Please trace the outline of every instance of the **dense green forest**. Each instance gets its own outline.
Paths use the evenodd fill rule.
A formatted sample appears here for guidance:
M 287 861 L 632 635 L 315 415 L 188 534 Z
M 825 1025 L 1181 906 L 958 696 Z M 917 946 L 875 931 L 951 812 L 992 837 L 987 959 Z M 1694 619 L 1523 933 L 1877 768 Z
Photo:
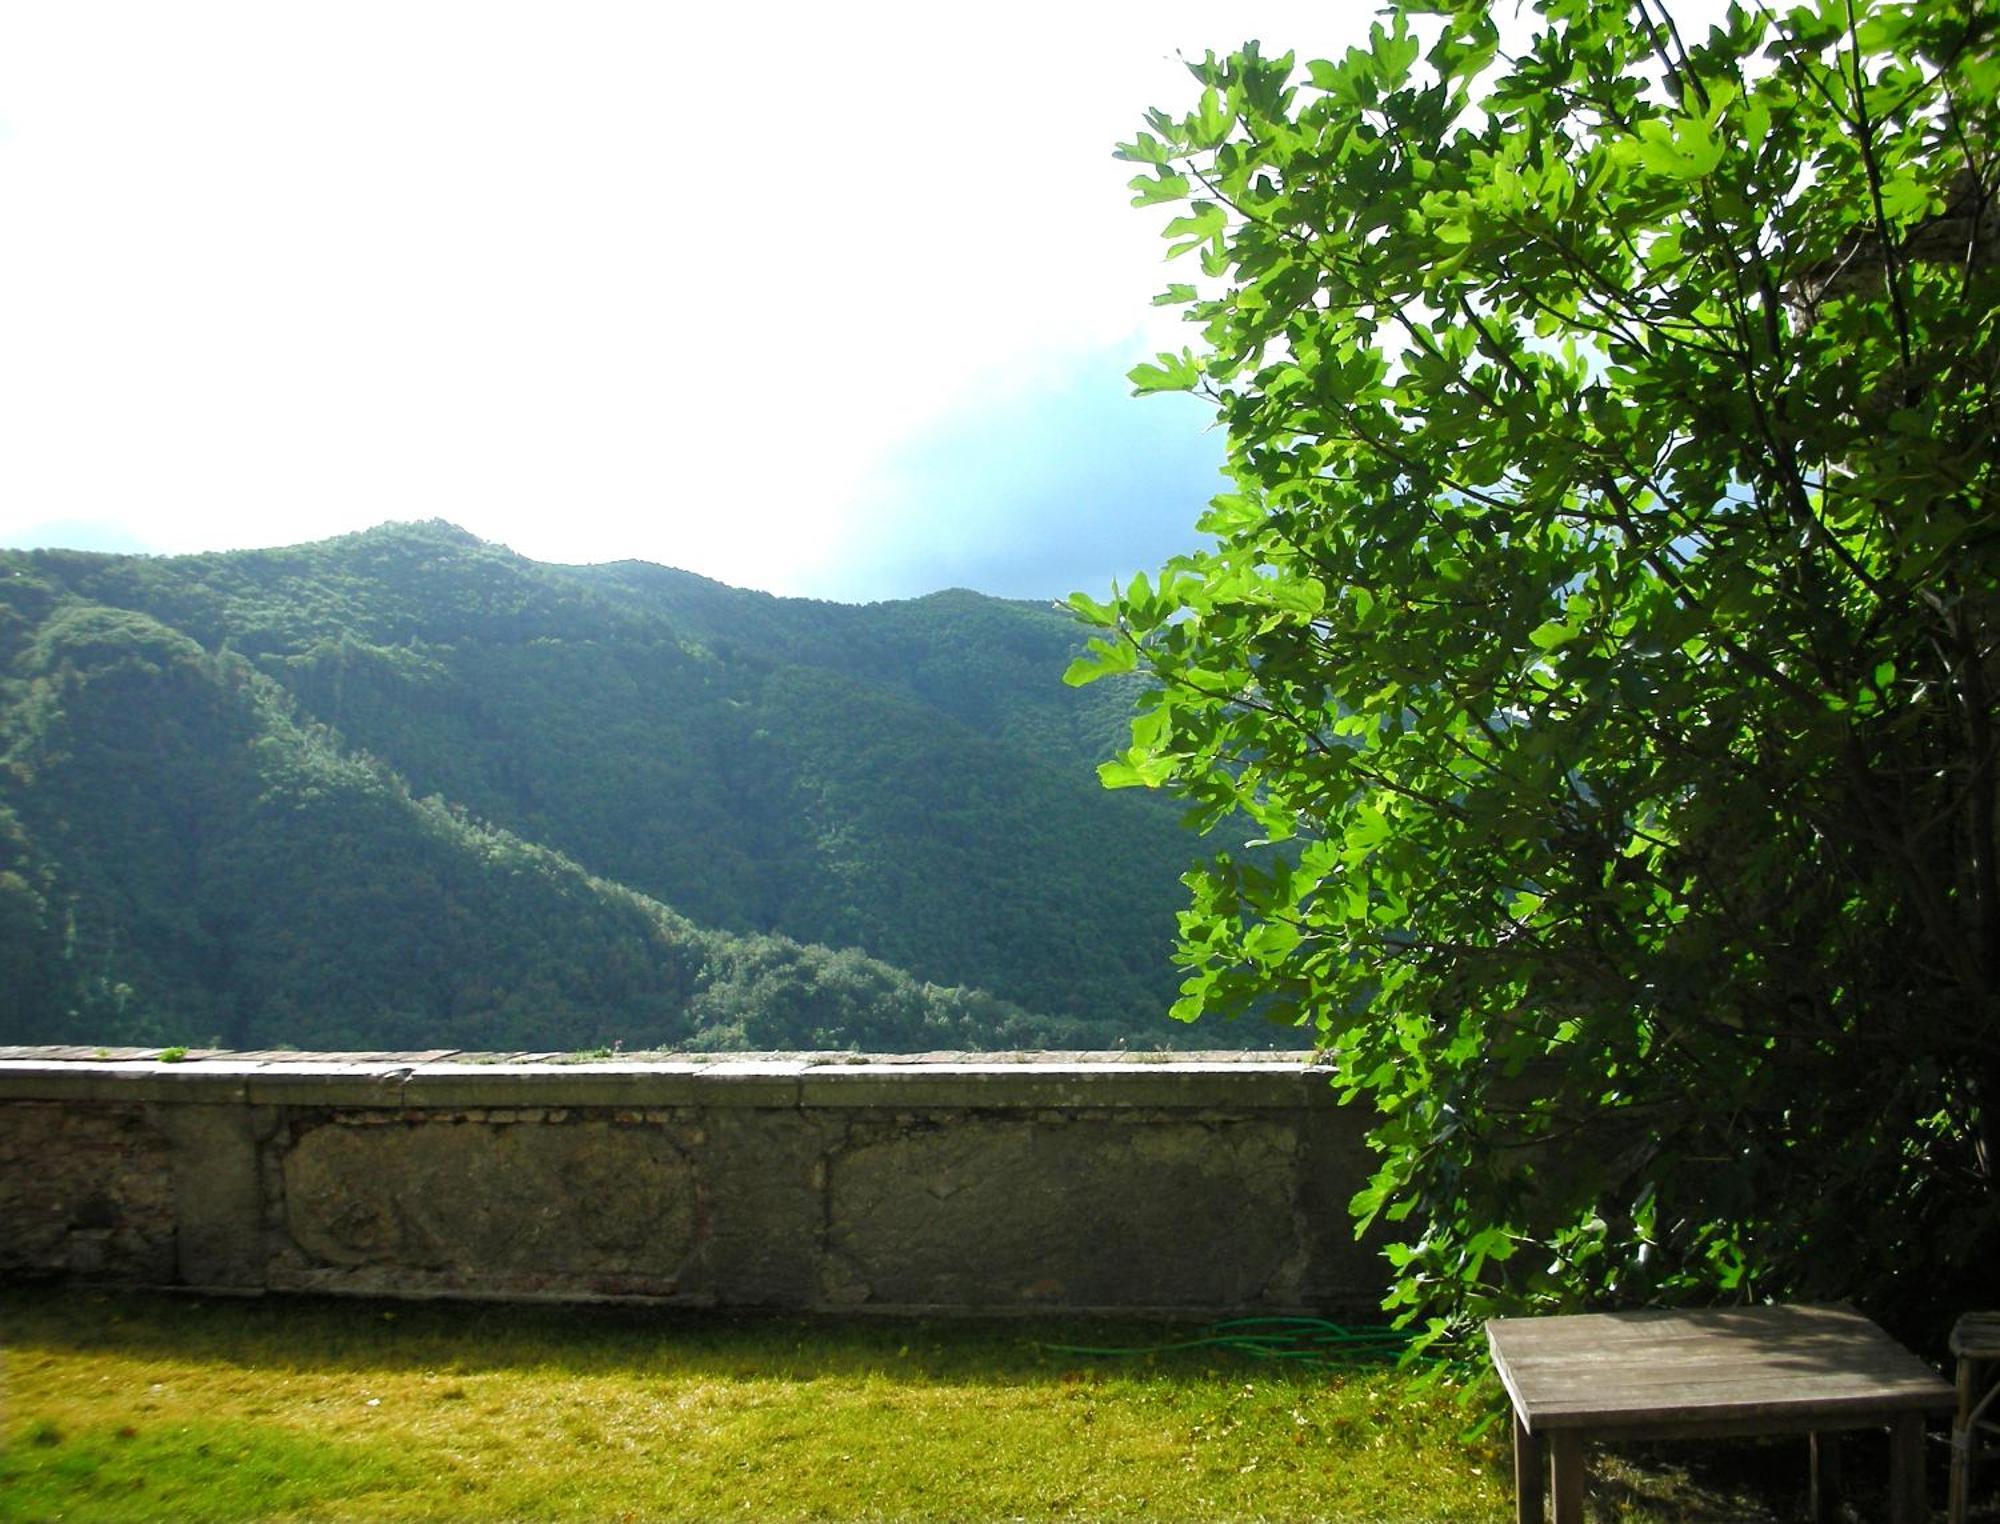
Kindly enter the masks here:
M 1164 1014 L 1176 981 L 1168 957 L 1190 843 L 1160 800 L 1101 792 L 1092 769 L 1123 737 L 1130 691 L 1066 688 L 1059 679 L 1081 638 L 1063 611 L 956 591 L 901 603 L 848 607 L 744 592 L 654 565 L 550 568 L 435 522 L 281 550 L 162 559 L 52 551 L 0 554 L 0 1041 L 191 1042 L 304 1047 L 952 1047 L 1162 1045 L 1189 1040 Z M 1285 1030 L 1202 1030 L 1202 1043 L 1287 1041 Z

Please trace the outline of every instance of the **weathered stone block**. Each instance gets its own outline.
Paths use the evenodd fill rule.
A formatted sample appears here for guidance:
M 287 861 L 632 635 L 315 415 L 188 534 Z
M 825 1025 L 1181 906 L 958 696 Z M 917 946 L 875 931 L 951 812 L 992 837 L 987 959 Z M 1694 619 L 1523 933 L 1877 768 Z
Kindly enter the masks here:
M 260 1142 L 269 1137 L 276 1121 L 272 1108 L 241 1105 L 155 1103 L 147 1109 L 148 1122 L 168 1140 L 172 1148 L 176 1278 L 182 1285 L 255 1288 L 263 1284 L 268 1256 L 264 1196 L 259 1157 Z
M 1388 1234 L 1379 1220 L 1368 1236 L 1357 1241 L 1349 1203 L 1374 1172 L 1377 1161 L 1364 1142 L 1371 1114 L 1362 1107 L 1321 1108 L 1302 1119 L 1297 1203 L 1298 1233 L 1303 1255 L 1295 1298 L 1298 1303 L 1336 1309 L 1378 1309 L 1389 1282 L 1389 1269 L 1381 1253 Z
M 0 1274 L 52 1275 L 69 1273 L 150 1284 L 171 1282 L 174 1256 L 172 1182 L 169 1143 L 148 1121 L 141 1106 L 71 1101 L 27 1101 L 0 1106 Z
M 614 1285 L 635 1294 L 671 1295 L 695 1244 L 694 1181 L 688 1158 L 668 1129 L 617 1127 L 606 1120 L 582 1120 L 563 1125 L 498 1125 L 467 1122 L 363 1128 L 319 1125 L 298 1138 L 283 1163 L 286 1227 L 309 1262 L 352 1269 L 402 1267 L 416 1272 L 415 1289 L 601 1290 Z
M 1298 1136 L 1287 1120 L 1252 1119 L 1204 1125 L 1154 1113 L 1134 1112 L 1103 1120 L 1047 1122 L 976 1113 L 939 1113 L 908 1126 L 860 1126 L 828 1163 L 828 1246 L 821 1296 L 829 1306 L 878 1305 L 974 1310 L 1036 1307 L 1149 1309 L 1242 1307 L 1259 1304 L 1292 1251 L 1292 1192 Z
M 823 1171 L 826 1130 L 819 1118 L 797 1111 L 728 1106 L 705 1113 L 703 1128 L 690 1136 L 698 1146 L 703 1243 L 694 1277 L 704 1296 L 724 1305 L 790 1307 L 810 1306 L 817 1295 L 824 1226 Z

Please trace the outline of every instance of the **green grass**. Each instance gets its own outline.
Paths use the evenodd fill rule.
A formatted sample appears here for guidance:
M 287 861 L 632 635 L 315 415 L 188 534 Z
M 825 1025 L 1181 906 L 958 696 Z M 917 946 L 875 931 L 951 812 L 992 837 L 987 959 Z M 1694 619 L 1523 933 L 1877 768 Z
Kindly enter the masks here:
M 1343 1373 L 1259 1361 L 1214 1348 L 1105 1359 L 1064 1352 L 1049 1345 L 1156 1345 L 1187 1337 L 1187 1329 L 1079 1323 L 925 1323 L 676 1315 L 650 1310 L 272 1299 L 241 1301 L 18 1287 L 0 1291 L 0 1520 L 912 1520 L 1257 1520 L 1501 1524 L 1513 1516 L 1504 1427 L 1466 1437 L 1481 1409 L 1388 1369 Z M 1673 1472 L 1599 1461 L 1592 1518 L 1659 1521 L 1781 1518 Z

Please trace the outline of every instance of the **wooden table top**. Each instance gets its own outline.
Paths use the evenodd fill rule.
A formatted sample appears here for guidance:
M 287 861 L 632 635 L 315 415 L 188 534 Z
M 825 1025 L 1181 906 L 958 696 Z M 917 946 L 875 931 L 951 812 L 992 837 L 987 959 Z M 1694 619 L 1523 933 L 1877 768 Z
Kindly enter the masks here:
M 1917 1411 L 1952 1411 L 1955 1389 L 1868 1319 L 1848 1307 L 1800 1305 L 1497 1319 L 1486 1324 L 1490 1350 L 1520 1420 L 1532 1434 L 1569 1428 L 1605 1432 L 1680 1424 L 1746 1425 L 1770 1418 L 1792 1422 Z

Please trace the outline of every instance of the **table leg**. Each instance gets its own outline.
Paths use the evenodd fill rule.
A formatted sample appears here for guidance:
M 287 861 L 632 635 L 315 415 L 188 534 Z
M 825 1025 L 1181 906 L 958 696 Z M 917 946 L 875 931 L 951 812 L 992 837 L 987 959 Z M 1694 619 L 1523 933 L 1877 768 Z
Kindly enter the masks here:
M 1842 1495 L 1840 1434 L 1815 1431 L 1810 1434 L 1809 1518 L 1816 1524 L 1827 1524 L 1837 1518 Z
M 1544 1524 L 1544 1507 L 1546 1472 L 1542 1441 L 1539 1436 L 1530 1432 L 1517 1414 L 1513 1421 L 1516 1509 L 1516 1524 Z
M 1890 1524 L 1922 1524 L 1928 1517 L 1924 1486 L 1923 1457 L 1924 1424 L 1921 1413 L 1905 1413 L 1897 1417 L 1891 1428 Z
M 1554 1508 L 1552 1524 L 1583 1524 L 1584 1474 L 1582 1438 L 1575 1430 L 1559 1430 L 1550 1437 L 1551 1475 Z
M 1962 1354 L 1957 1361 L 1956 1381 L 1957 1405 L 1952 1429 L 1947 1518 L 1949 1524 L 1964 1524 L 1972 1481 L 1974 1447 L 1979 1437 L 1971 1420 L 1977 1397 L 1979 1360 Z

